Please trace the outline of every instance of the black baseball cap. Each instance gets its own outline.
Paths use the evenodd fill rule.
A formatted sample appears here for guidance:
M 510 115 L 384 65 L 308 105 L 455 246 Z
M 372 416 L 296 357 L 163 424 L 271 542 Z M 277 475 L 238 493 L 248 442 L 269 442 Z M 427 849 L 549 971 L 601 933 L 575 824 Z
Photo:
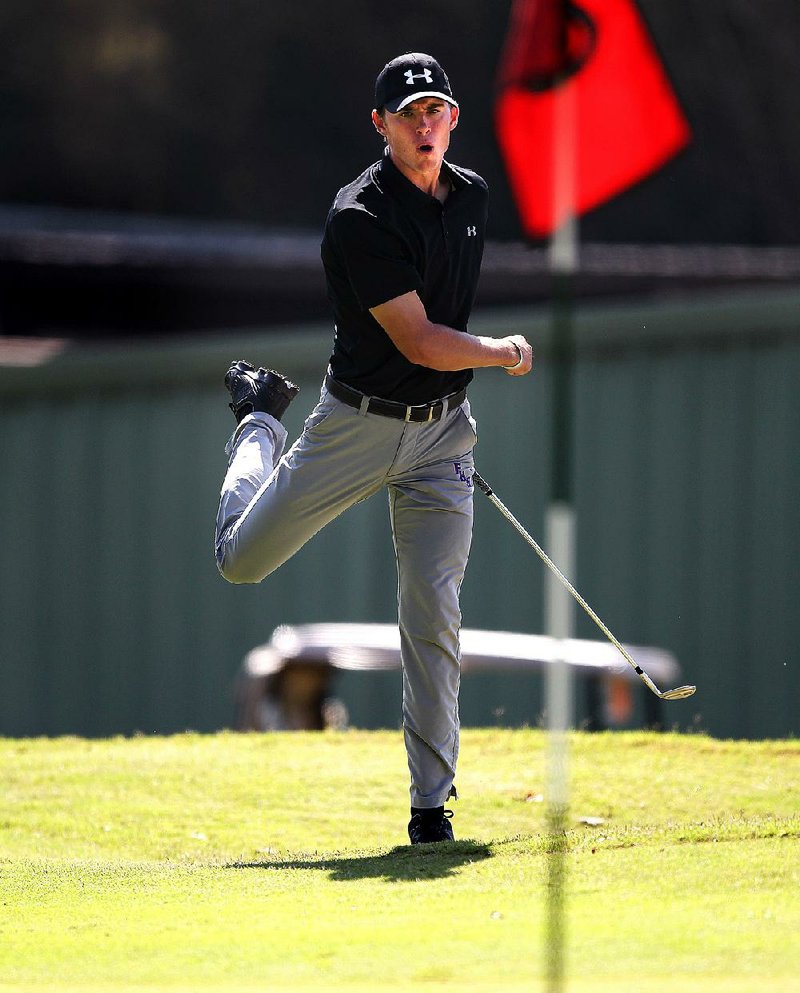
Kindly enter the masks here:
M 458 104 L 453 97 L 448 77 L 438 62 L 432 56 L 422 53 L 406 53 L 390 61 L 381 71 L 376 80 L 375 89 L 375 109 L 385 108 L 392 113 L 396 113 L 412 101 L 429 96 L 438 97 L 458 108 Z

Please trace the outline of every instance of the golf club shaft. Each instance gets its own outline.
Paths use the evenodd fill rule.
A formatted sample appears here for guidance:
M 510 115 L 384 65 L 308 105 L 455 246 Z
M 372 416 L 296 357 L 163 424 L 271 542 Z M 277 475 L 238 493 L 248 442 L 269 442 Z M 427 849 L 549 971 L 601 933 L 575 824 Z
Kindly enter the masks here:
M 474 482 L 528 543 L 546 565 L 558 578 L 584 610 L 621 654 L 652 692 L 660 698 L 665 698 L 665 694 L 660 691 L 645 671 L 639 666 L 620 642 L 542 548 L 497 496 L 476 469 L 473 473 Z M 690 690 L 689 686 L 681 689 Z

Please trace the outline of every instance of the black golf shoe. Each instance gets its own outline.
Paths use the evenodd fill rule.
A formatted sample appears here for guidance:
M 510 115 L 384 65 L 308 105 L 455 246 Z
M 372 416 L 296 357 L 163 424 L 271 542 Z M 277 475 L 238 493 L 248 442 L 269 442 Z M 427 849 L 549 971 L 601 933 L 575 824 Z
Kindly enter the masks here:
M 449 820 L 453 815 L 453 811 L 439 807 L 428 810 L 417 808 L 412 808 L 412 814 L 408 827 L 408 832 L 411 844 L 413 845 L 454 840 L 453 830 Z
M 240 360 L 232 364 L 226 374 L 224 382 L 231 395 L 230 407 L 234 414 L 238 424 L 247 414 L 257 411 L 268 413 L 280 421 L 291 400 L 298 394 L 300 388 L 277 372 L 261 367 L 257 369 L 247 362 Z

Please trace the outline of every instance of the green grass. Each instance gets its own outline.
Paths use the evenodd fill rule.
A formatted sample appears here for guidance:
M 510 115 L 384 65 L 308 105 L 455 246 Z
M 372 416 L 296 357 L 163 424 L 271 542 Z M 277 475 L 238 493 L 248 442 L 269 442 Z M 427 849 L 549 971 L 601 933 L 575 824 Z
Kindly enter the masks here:
M 481 993 L 543 989 L 545 892 L 549 859 L 545 820 L 545 735 L 535 730 L 466 730 L 463 735 L 454 844 L 413 850 L 406 845 L 407 775 L 399 732 L 151 737 L 108 740 L 0 740 L 0 990 L 222 991 L 397 990 Z M 800 741 L 722 742 L 694 735 L 626 733 L 591 735 L 570 736 L 571 797 L 567 863 L 568 993 L 717 993 L 797 993 L 800 974 Z M 593 827 L 583 817 L 603 818 Z

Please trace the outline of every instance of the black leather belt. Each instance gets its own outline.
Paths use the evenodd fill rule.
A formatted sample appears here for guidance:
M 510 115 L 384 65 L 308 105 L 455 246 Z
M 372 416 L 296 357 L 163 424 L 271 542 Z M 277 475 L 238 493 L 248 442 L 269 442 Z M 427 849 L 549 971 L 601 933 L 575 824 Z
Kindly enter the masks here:
M 327 375 L 325 381 L 326 389 L 338 400 L 362 411 L 415 423 L 438 421 L 445 412 L 449 412 L 463 403 L 466 397 L 466 388 L 443 398 L 421 405 L 408 405 L 375 397 L 369 397 Z

